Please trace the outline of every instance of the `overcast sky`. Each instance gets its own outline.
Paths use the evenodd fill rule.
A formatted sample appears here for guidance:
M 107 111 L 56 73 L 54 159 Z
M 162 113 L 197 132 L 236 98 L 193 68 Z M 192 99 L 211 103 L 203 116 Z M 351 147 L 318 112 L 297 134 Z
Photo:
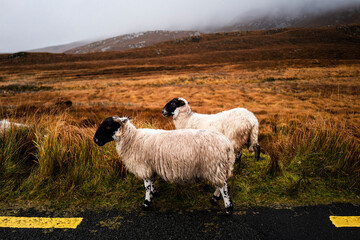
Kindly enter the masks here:
M 227 23 L 247 12 L 261 9 L 272 12 L 278 9 L 285 9 L 294 10 L 300 9 L 304 6 L 308 6 L 312 9 L 327 9 L 341 4 L 355 2 L 359 4 L 360 0 L 0 0 L 0 52 L 14 52 L 39 48 L 82 40 L 116 36 L 123 34 L 151 30 L 187 30 L 200 29 L 214 25 L 219 25 Z

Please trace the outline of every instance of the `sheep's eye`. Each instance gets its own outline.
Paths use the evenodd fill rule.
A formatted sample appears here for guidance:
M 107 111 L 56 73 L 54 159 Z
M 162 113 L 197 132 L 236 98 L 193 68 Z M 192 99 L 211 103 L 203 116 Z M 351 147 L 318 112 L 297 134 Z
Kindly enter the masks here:
M 106 126 L 106 130 L 111 130 L 112 129 L 111 126 Z

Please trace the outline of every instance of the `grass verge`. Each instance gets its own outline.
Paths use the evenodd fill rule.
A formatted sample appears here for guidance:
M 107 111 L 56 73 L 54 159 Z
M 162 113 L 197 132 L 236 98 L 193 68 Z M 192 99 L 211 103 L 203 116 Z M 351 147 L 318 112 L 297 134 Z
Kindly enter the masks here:
M 12 128 L 0 134 L 0 202 L 35 202 L 59 208 L 80 207 L 96 208 L 101 207 L 113 207 L 121 209 L 135 208 L 139 207 L 144 197 L 143 182 L 127 171 L 119 160 L 113 143 L 100 147 L 96 146 L 92 139 L 95 128 L 72 125 L 73 119 L 68 113 L 44 116 L 35 122 L 34 117 L 27 121 L 29 128 Z M 280 125 L 275 118 L 264 124 L 270 126 L 272 131 L 261 135 L 261 144 L 265 150 L 258 162 L 254 160 L 252 154 L 245 150 L 241 161 L 235 164 L 233 177 L 229 181 L 235 207 L 258 205 L 295 205 L 342 202 L 360 203 L 359 186 L 360 181 L 359 146 L 343 125 L 329 121 L 310 119 L 299 121 L 286 120 Z M 153 208 L 168 209 L 205 209 L 210 208 L 208 201 L 214 190 L 212 186 L 202 182 L 188 185 L 169 184 L 158 178 L 156 182 L 159 193 L 153 204 Z M 152 123 L 135 120 L 137 127 L 153 127 Z

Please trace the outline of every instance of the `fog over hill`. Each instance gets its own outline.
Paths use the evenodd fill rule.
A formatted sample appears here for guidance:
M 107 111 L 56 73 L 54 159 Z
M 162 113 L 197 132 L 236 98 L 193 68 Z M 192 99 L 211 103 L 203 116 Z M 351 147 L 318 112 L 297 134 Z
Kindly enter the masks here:
M 88 39 L 105 39 L 126 34 L 159 30 L 174 31 L 204 31 L 208 32 L 221 30 L 239 30 L 239 26 L 245 24 L 259 25 L 258 29 L 271 27 L 292 26 L 294 19 L 316 15 L 346 7 L 351 9 L 360 4 L 360 0 L 254 0 L 250 1 L 242 0 L 185 0 L 181 1 L 163 0 L 148 1 L 144 0 L 133 1 L 113 0 L 105 0 L 100 2 L 96 0 L 76 0 L 48 1 L 36 0 L 30 1 L 24 0 L 12 1 L 0 0 L 0 52 L 11 52 L 42 48 L 48 46 L 55 46 Z M 276 22 L 265 27 L 264 22 Z
M 196 36 L 200 34 L 199 32 L 189 31 L 149 31 L 147 32 L 142 32 L 130 34 L 123 35 L 95 42 L 78 47 L 72 49 L 65 52 L 66 53 L 71 53 L 76 54 L 94 52 L 100 52 L 111 51 L 124 50 L 136 48 L 140 48 L 151 45 L 156 43 L 161 42 L 182 38 Z
M 251 30 L 258 30 L 295 27 L 306 27 L 310 28 L 321 27 L 327 27 L 339 25 L 354 24 L 360 24 L 360 4 L 354 5 L 323 11 L 319 10 L 306 13 L 300 11 L 296 14 L 285 11 L 262 15 L 259 13 L 253 15 L 257 17 L 243 17 L 235 20 L 228 25 L 223 26 L 219 28 L 211 28 L 203 29 L 204 32 L 225 32 Z M 150 31 L 131 34 L 128 34 L 95 42 L 66 51 L 65 53 L 73 53 L 77 54 L 82 53 L 87 53 L 91 52 L 125 50 L 135 48 L 140 48 L 154 44 L 159 42 L 199 35 L 201 32 L 187 31 Z
M 249 12 L 233 20 L 228 26 L 224 26 L 217 29 L 213 29 L 212 31 L 225 31 L 258 30 L 262 30 L 275 28 L 294 27 L 308 27 L 312 28 L 317 27 L 327 27 L 339 25 L 354 24 L 360 24 L 360 2 L 333 8 L 325 9 L 305 7 L 298 9 L 292 9 L 282 8 L 272 12 L 258 10 Z

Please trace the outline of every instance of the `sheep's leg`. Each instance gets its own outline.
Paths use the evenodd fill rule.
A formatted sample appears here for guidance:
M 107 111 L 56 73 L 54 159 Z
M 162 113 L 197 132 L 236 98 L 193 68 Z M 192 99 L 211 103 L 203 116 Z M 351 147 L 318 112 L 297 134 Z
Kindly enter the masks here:
M 237 155 L 236 153 L 235 160 L 237 163 L 238 161 L 241 162 L 241 158 L 242 154 L 240 150 L 239 151 Z
M 151 179 L 144 179 L 145 193 L 145 200 L 141 206 L 142 209 L 144 210 L 148 209 L 151 203 L 151 186 L 152 182 Z
M 241 166 L 241 160 L 242 154 L 240 149 L 238 153 L 239 154 L 235 154 L 235 162 L 239 163 L 237 165 L 237 169 L 236 169 L 239 173 Z
M 151 195 L 151 199 L 157 195 L 157 191 L 155 187 L 155 176 L 154 176 L 149 180 L 151 181 L 150 186 Z
M 256 144 L 254 148 L 255 150 L 254 158 L 258 161 L 259 161 L 260 155 L 260 145 L 258 144 Z
M 210 200 L 210 203 L 213 205 L 217 205 L 217 201 L 220 200 L 221 196 L 220 189 L 218 188 L 217 187 L 213 195 Z
M 225 214 L 227 215 L 231 215 L 233 210 L 233 206 L 230 194 L 229 188 L 226 182 L 225 181 L 224 187 L 220 188 L 221 196 L 222 194 L 225 206 Z

